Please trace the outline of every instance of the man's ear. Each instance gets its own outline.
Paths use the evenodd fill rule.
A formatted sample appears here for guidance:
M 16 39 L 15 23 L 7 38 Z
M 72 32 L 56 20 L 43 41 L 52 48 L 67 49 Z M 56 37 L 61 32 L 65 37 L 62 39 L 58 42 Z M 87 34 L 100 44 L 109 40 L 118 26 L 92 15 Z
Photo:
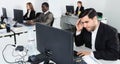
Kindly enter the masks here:
M 92 19 L 97 20 L 97 16 L 96 16 Z
M 94 22 L 95 21 L 99 20 L 98 19 L 97 16 L 93 17 Z

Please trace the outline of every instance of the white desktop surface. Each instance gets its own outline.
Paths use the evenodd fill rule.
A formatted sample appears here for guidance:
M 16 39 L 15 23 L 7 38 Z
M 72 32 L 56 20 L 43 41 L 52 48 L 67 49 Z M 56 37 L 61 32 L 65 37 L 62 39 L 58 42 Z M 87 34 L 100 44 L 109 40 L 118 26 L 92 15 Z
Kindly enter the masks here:
M 17 41 L 16 45 L 18 46 L 19 45 L 23 45 L 27 50 L 28 48 L 28 52 L 26 57 L 25 58 L 25 62 L 28 58 L 28 56 L 38 54 L 40 53 L 37 51 L 36 42 L 36 32 L 32 30 L 36 29 L 35 28 L 35 26 L 30 26 L 32 27 L 28 26 L 21 26 L 23 27 L 16 28 L 12 28 L 15 32 L 19 33 L 20 32 L 24 32 L 22 34 L 18 35 L 16 35 Z M 0 61 L 1 63 L 0 64 L 9 64 L 5 62 L 2 55 L 2 52 L 4 48 L 7 44 L 14 44 L 14 37 L 13 36 L 11 37 L 3 37 L 5 36 L 4 35 L 9 34 L 11 34 L 11 31 L 10 33 L 6 33 L 6 31 L 3 35 L 3 32 L 6 30 L 4 28 L 3 31 L 0 35 L 1 36 L 4 36 L 2 37 L 0 39 Z M 13 57 L 12 54 L 13 49 L 16 49 L 12 46 L 8 46 L 10 47 L 7 47 L 4 54 L 6 59 L 9 61 L 14 62 L 12 61 L 16 61 L 14 60 L 20 57 L 19 56 L 17 57 Z M 120 60 L 114 61 L 98 60 L 103 64 L 120 64 Z M 80 50 L 84 49 L 85 50 L 89 50 L 83 47 L 82 48 L 80 47 L 75 47 L 74 45 L 74 49 L 79 51 Z M 19 54 L 17 52 L 14 54 Z M 31 63 L 27 63 L 25 64 L 29 64 Z M 42 64 L 41 62 L 40 64 Z
M 101 64 L 120 64 L 120 60 L 110 61 L 109 60 L 102 60 L 102 59 L 97 61 L 100 62 Z M 85 47 L 86 46 L 76 47 L 74 43 L 74 50 L 76 50 L 76 51 L 91 51 L 91 49 L 89 49 L 89 48 Z M 87 57 L 85 59 L 90 57 Z M 96 64 L 96 63 L 93 63 L 93 64 Z M 89 60 L 88 62 L 90 62 Z M 92 64 L 90 63 L 90 64 Z M 98 63 L 98 64 L 100 64 Z M 89 64 L 89 63 L 88 63 Z
M 26 59 L 26 61 L 29 55 L 33 55 L 39 53 L 36 48 L 36 42 L 35 44 L 36 40 L 36 32 L 32 30 L 35 30 L 35 26 L 26 26 L 22 25 L 22 27 L 11 27 L 12 30 L 16 33 L 17 33 L 16 38 L 16 42 L 17 40 L 16 46 L 21 45 L 22 45 L 26 48 L 28 49 L 28 53 L 26 57 L 25 56 Z M 5 35 L 10 35 L 14 33 L 12 32 L 7 33 L 6 30 L 7 29 L 4 29 L 0 30 L 0 37 L 1 35 L 0 42 L 0 61 L 1 63 L 0 64 L 9 64 L 5 62 L 3 58 L 2 53 L 3 50 L 7 44 L 14 44 L 12 45 L 16 44 L 14 42 L 14 36 L 9 37 L 11 36 L 7 36 Z M 4 54 L 6 59 L 11 62 L 16 61 L 14 60 L 18 58 L 21 56 L 13 57 L 12 55 L 12 51 L 16 48 L 12 46 L 8 46 L 5 50 Z M 14 53 L 17 54 L 18 54 L 18 52 Z M 20 33 L 19 35 L 17 34 Z

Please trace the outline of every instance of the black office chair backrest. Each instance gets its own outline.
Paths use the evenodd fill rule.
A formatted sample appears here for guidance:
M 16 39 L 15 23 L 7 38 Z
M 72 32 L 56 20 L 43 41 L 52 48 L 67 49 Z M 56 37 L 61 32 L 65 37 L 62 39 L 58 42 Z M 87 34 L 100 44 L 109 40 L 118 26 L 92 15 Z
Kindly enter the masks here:
M 119 60 L 120 58 L 120 33 L 118 33 L 119 43 Z
M 54 17 L 50 25 L 51 26 L 53 26 L 54 21 Z
M 102 18 L 103 17 L 103 13 L 101 12 L 97 12 L 97 16 Z
M 37 18 L 41 13 L 42 12 L 38 12 L 38 14 L 37 12 L 35 18 Z

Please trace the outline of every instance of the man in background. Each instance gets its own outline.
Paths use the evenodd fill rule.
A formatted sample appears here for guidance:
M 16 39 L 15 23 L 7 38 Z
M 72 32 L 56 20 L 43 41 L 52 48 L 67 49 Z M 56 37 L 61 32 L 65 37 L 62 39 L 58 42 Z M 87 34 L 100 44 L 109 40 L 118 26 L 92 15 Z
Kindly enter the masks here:
M 35 24 L 36 22 L 46 25 L 51 26 L 52 23 L 54 18 L 53 19 L 53 15 L 49 10 L 49 4 L 47 2 L 43 2 L 45 3 L 42 3 L 42 9 L 43 13 L 40 14 L 37 18 L 26 22 L 28 24 Z

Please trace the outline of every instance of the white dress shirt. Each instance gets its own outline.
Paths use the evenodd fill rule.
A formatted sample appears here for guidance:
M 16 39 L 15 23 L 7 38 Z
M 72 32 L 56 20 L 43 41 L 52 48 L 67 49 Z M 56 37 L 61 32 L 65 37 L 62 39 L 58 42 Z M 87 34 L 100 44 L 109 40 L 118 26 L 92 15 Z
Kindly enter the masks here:
M 32 10 L 28 10 L 27 18 L 28 17 L 29 19 L 31 11 Z
M 95 44 L 97 33 L 99 26 L 99 24 L 94 31 L 91 31 L 92 35 L 91 38 L 92 36 L 91 40 L 92 38 L 91 42 L 92 40 L 91 45 L 92 43 L 92 50 L 95 51 L 96 51 L 95 46 Z
M 46 12 L 43 13 L 46 14 L 50 11 L 48 9 Z

